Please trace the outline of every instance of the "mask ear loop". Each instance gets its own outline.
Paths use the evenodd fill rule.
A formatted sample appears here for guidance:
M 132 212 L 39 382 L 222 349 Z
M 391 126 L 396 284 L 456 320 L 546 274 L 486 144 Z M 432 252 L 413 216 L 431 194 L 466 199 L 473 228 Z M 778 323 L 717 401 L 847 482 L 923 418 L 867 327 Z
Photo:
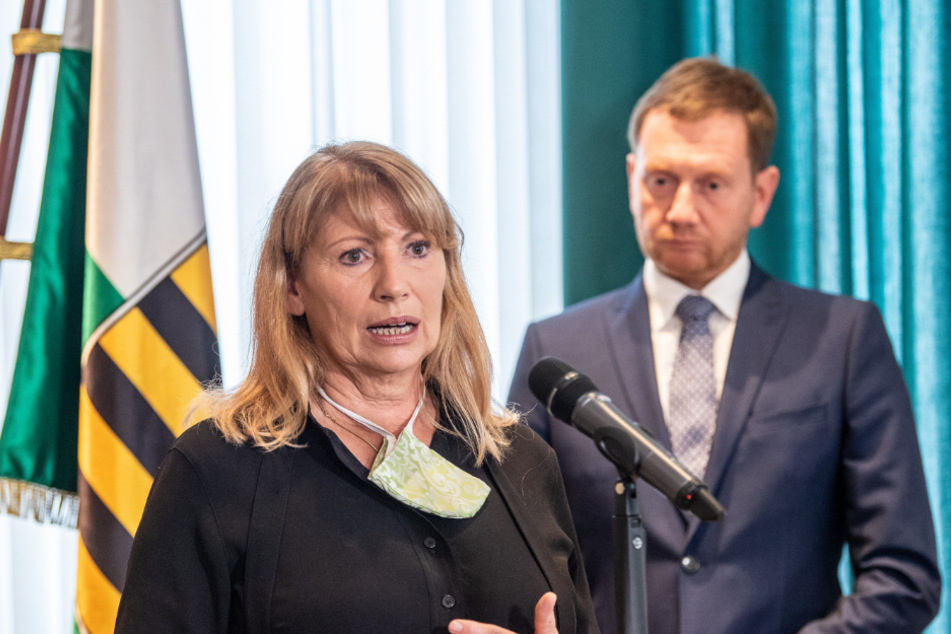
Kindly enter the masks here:
M 352 411 L 337 403 L 329 397 L 323 388 L 318 385 L 317 389 L 322 398 L 326 400 L 329 404 L 340 412 L 353 420 L 382 435 L 384 439 L 384 443 L 380 450 L 384 453 L 384 458 L 389 456 L 395 448 L 397 442 L 397 437 L 390 432 L 362 416 Z M 421 410 L 425 399 L 426 391 L 424 383 L 421 396 L 412 415 L 401 433 L 412 433 L 413 425 Z

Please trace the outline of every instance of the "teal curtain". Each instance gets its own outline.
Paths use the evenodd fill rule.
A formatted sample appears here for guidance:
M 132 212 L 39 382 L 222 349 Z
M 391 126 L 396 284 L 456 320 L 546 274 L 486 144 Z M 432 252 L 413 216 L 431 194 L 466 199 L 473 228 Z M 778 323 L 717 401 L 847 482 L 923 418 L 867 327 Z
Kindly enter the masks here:
M 665 68 L 682 57 L 713 54 L 756 75 L 773 95 L 780 115 L 780 131 L 772 158 L 783 176 L 765 225 L 751 234 L 750 249 L 754 259 L 772 274 L 798 284 L 875 301 L 883 314 L 912 394 L 937 526 L 942 570 L 951 573 L 951 360 L 951 327 L 942 316 L 951 313 L 951 223 L 947 217 L 951 167 L 947 149 L 951 123 L 951 12 L 948 0 L 793 0 L 784 3 L 755 0 L 562 0 L 565 303 L 570 303 L 627 283 L 641 264 L 628 211 L 624 165 L 626 120 L 636 99 Z M 944 609 L 929 632 L 951 632 L 951 618 Z M 946 604 L 951 583 L 946 583 L 942 605 Z

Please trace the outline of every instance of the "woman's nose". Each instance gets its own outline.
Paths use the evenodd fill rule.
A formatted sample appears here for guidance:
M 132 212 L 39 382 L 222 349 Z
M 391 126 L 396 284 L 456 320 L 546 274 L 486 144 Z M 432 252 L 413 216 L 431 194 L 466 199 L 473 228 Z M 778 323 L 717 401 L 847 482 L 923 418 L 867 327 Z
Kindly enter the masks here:
M 375 295 L 377 299 L 384 301 L 398 299 L 407 295 L 409 287 L 405 269 L 398 258 L 384 257 L 377 260 L 378 274 L 375 287 Z

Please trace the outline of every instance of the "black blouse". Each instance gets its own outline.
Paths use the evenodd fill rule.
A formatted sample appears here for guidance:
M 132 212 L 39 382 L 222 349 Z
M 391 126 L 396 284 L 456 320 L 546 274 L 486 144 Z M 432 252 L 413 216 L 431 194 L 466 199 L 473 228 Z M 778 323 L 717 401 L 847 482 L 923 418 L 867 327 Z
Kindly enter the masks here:
M 533 607 L 542 594 L 551 589 L 559 593 L 558 613 L 560 633 L 597 631 L 556 461 L 549 448 L 526 429 L 519 429 L 507 460 L 475 469 L 465 444 L 450 434 L 436 432 L 431 448 L 490 485 L 491 491 L 482 509 L 471 519 L 448 519 L 421 512 L 395 500 L 366 479 L 367 471 L 334 435 L 311 419 L 299 441 L 301 448 L 282 448 L 271 453 L 227 444 L 210 423 L 202 423 L 183 433 L 161 468 L 135 538 L 116 632 L 158 631 L 195 632 L 444 632 L 453 618 L 470 618 L 500 625 L 517 632 L 533 632 Z
M 444 518 L 407 507 L 406 537 L 412 543 L 421 542 L 425 548 L 420 557 L 444 559 L 446 565 L 429 567 L 428 586 L 438 590 L 430 599 L 438 602 L 448 615 L 501 625 L 516 632 L 532 632 L 534 625 L 534 604 L 549 588 L 544 576 L 499 494 L 493 479 L 485 468 L 475 468 L 470 453 L 461 439 L 438 430 L 432 439 L 431 448 L 470 474 L 489 484 L 491 491 L 483 506 L 474 517 L 463 519 Z M 324 428 L 332 443 L 337 456 L 359 477 L 366 479 L 370 472 L 349 451 L 333 431 Z M 446 588 L 446 593 L 440 596 L 438 588 Z M 523 611 L 526 605 L 531 607 L 527 614 Z M 511 570 L 518 570 L 519 574 L 510 574 Z

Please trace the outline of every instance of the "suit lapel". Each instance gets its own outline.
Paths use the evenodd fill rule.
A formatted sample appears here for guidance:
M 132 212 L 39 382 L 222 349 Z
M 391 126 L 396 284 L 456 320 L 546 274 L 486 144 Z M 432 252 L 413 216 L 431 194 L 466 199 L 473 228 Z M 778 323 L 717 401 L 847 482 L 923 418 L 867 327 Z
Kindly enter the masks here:
M 715 496 L 746 425 L 770 363 L 788 319 L 788 308 L 778 289 L 777 283 L 754 264 L 752 268 L 739 313 L 717 416 L 717 425 L 704 481 Z M 697 529 L 701 521 L 691 515 L 689 521 L 688 542 Z
M 659 397 L 652 344 L 648 300 L 639 274 L 613 310 L 606 314 L 605 323 L 611 344 L 608 352 L 620 385 L 619 392 L 624 398 L 617 406 L 669 450 L 671 443 Z M 661 494 L 644 490 L 650 485 L 643 483 L 638 486 L 639 511 L 649 524 L 649 538 L 672 542 L 674 548 L 688 526 L 685 516 Z
M 668 431 L 664 420 L 657 387 L 647 298 L 643 288 L 642 279 L 639 274 L 613 310 L 605 316 L 605 326 L 613 346 L 608 350 L 623 393 L 624 403 L 617 403 L 621 409 L 668 447 L 670 443 Z

